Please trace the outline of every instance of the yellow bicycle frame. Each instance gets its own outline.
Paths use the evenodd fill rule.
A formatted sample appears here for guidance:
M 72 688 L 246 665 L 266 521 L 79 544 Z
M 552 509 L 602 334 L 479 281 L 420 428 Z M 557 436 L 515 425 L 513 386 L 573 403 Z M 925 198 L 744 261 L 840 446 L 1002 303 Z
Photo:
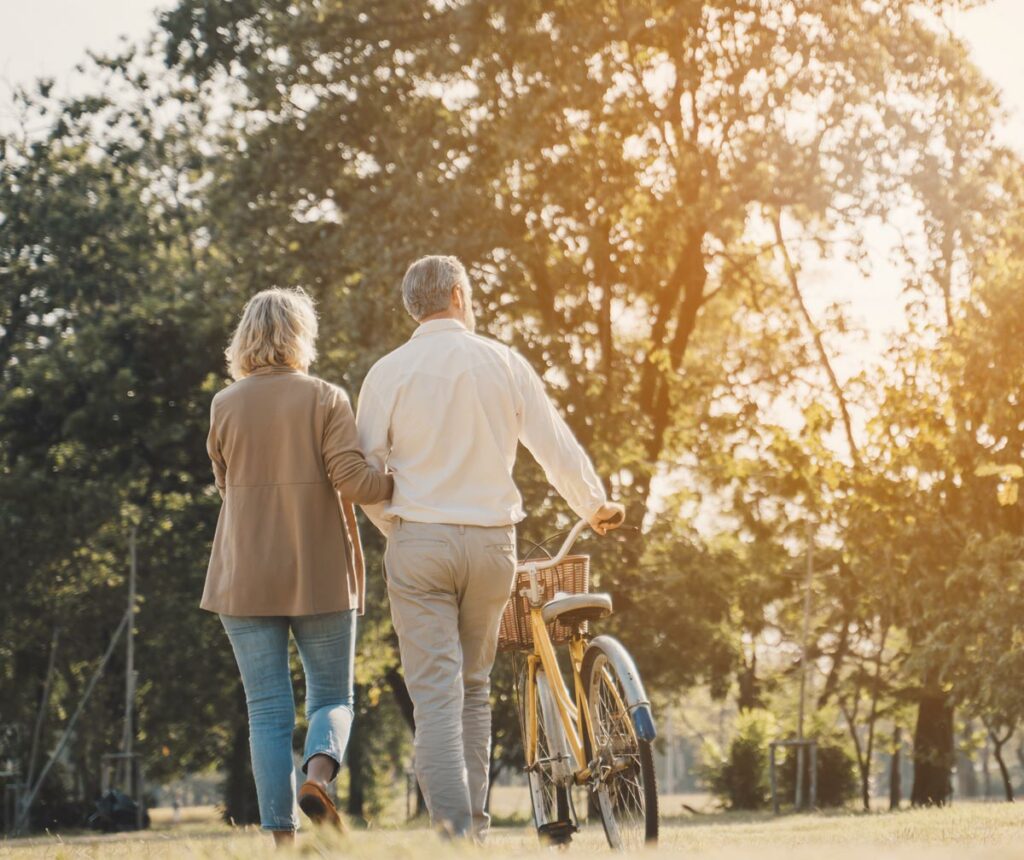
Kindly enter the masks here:
M 527 768 L 535 766 L 538 738 L 538 717 L 536 680 L 538 666 L 543 668 L 549 683 L 575 764 L 574 779 L 578 785 L 590 779 L 590 768 L 585 756 L 583 738 L 589 738 L 591 751 L 598 749 L 581 676 L 582 664 L 586 642 L 581 635 L 574 636 L 568 644 L 573 677 L 574 697 L 570 697 L 547 627 L 543 620 L 541 607 L 535 606 L 529 611 L 535 651 L 527 657 L 526 711 L 525 720 L 526 735 L 525 754 Z M 627 711 L 615 687 L 612 683 L 609 688 L 622 712 Z

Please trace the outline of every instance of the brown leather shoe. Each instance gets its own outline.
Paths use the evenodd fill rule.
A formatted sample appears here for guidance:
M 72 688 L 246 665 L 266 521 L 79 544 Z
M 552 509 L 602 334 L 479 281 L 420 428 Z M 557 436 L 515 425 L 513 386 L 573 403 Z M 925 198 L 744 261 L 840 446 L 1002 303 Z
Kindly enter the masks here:
M 311 781 L 307 781 L 300 788 L 298 794 L 298 802 L 301 809 L 317 827 L 327 825 L 342 833 L 346 832 L 346 828 L 333 802 L 320 786 Z

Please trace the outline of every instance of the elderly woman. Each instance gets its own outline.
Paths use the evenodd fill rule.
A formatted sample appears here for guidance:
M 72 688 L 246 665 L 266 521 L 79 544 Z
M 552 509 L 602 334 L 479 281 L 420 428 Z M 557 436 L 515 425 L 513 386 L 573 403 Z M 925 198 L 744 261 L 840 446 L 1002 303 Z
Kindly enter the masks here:
M 295 711 L 289 661 L 289 630 L 295 638 L 306 676 L 306 711 L 308 722 L 302 769 L 308 778 L 298 792 L 298 804 L 315 823 L 342 824 L 326 789 L 336 775 L 348 741 L 353 714 L 353 670 L 356 615 L 363 612 L 364 570 L 352 503 L 376 503 L 391 498 L 392 478 L 368 465 L 358 445 L 352 408 L 344 391 L 307 373 L 316 353 L 317 320 L 312 302 L 302 290 L 269 289 L 256 295 L 247 304 L 226 354 L 234 382 L 213 398 L 208 448 L 217 487 L 223 499 L 201 606 L 219 614 L 234 651 L 246 695 L 250 728 L 250 746 L 262 827 L 273 832 L 276 844 L 291 844 L 298 825 L 292 747 Z

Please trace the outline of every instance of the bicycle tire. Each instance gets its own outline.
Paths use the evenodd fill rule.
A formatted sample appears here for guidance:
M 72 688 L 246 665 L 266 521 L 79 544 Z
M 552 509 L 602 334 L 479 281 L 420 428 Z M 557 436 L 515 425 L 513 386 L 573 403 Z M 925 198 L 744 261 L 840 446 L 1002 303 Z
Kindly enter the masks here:
M 586 701 L 598 748 L 594 751 L 588 732 L 583 741 L 587 760 L 599 770 L 606 767 L 607 773 L 598 773 L 592 785 L 608 843 L 614 850 L 634 850 L 657 843 L 659 826 L 657 786 L 651 742 L 639 739 L 632 727 L 629 712 L 623 707 L 624 691 L 613 662 L 598 643 L 591 643 L 584 656 L 581 672 Z

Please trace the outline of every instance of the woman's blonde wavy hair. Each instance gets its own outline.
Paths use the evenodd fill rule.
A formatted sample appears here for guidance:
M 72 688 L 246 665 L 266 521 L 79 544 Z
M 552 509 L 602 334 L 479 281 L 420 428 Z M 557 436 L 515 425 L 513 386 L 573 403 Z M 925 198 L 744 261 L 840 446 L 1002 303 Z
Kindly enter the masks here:
M 289 289 L 273 288 L 259 292 L 248 301 L 243 311 L 241 319 L 225 352 L 230 374 L 235 381 L 246 377 L 258 368 L 268 366 L 287 366 L 306 372 L 316 357 L 316 342 L 318 331 L 318 323 L 313 301 L 302 288 Z

